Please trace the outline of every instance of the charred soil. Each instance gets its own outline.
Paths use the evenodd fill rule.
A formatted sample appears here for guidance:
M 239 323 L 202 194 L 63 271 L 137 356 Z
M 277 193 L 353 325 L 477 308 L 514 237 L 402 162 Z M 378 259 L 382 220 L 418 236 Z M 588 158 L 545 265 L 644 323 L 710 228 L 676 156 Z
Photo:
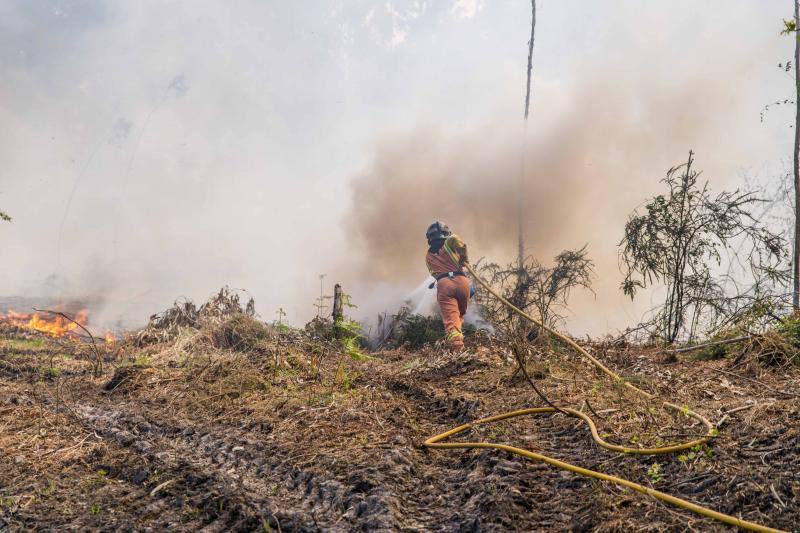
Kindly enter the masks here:
M 489 342 L 476 340 L 465 354 L 449 355 L 433 349 L 382 351 L 357 360 L 296 332 L 258 326 L 252 318 L 241 316 L 207 327 L 189 324 L 145 343 L 134 337 L 104 348 L 103 375 L 92 377 L 92 356 L 85 346 L 7 328 L 0 336 L 0 524 L 15 529 L 242 531 L 398 530 L 409 531 L 579 530 L 616 531 L 724 530 L 728 527 L 621 488 L 491 450 L 429 450 L 420 446 L 430 436 L 479 417 L 543 404 L 525 382 L 513 380 L 507 356 Z M 596 346 L 593 351 L 625 376 L 664 399 L 693 408 L 722 425 L 713 444 L 681 455 L 653 456 L 619 455 L 595 446 L 584 423 L 560 414 L 474 428 L 465 438 L 501 442 L 541 452 L 578 465 L 623 477 L 726 513 L 789 531 L 800 523 L 800 372 L 789 366 L 778 371 L 732 368 L 729 360 L 667 362 L 652 350 L 640 348 L 613 349 Z M 554 403 L 590 412 L 605 438 L 624 445 L 643 446 L 686 440 L 704 429 L 691 419 L 670 414 L 629 395 L 569 353 L 540 351 L 536 373 L 537 384 Z M 242 334 L 254 341 L 239 343 Z

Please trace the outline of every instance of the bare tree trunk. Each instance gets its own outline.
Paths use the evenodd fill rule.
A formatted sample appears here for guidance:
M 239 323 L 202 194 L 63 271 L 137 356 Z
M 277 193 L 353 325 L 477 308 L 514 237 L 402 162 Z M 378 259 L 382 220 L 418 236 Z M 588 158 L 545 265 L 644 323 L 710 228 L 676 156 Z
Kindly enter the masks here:
M 800 43 L 798 29 L 800 22 L 800 0 L 794 0 L 795 22 L 795 56 L 794 61 L 795 81 L 796 85 L 795 89 L 796 114 L 793 163 L 795 202 L 795 227 L 793 261 L 793 305 L 794 309 L 800 308 Z
M 334 323 L 338 323 L 342 321 L 343 317 L 343 293 L 341 285 L 337 283 L 334 287 L 334 291 L 333 310 L 332 315 Z
M 524 222 L 523 218 L 524 208 L 525 161 L 526 142 L 527 132 L 527 122 L 529 113 L 532 71 L 532 57 L 534 42 L 534 33 L 536 18 L 536 4 L 535 0 L 531 0 L 532 11 L 531 32 L 528 48 L 527 79 L 523 131 L 521 161 L 521 166 L 519 178 L 517 204 L 518 232 L 518 266 L 521 275 L 523 267 L 525 253 L 524 230 Z

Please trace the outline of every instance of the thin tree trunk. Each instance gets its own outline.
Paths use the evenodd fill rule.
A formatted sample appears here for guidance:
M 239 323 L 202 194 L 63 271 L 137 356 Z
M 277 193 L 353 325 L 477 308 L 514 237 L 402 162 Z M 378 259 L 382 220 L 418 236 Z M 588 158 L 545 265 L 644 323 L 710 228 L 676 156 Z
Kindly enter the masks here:
M 795 202 L 795 228 L 793 262 L 793 307 L 796 309 L 800 308 L 800 43 L 798 29 L 800 22 L 800 1 L 794 0 L 795 18 L 795 55 L 794 68 L 796 85 L 795 89 L 796 114 L 793 163 Z
M 335 323 L 337 324 L 343 320 L 343 293 L 341 285 L 337 283 L 334 287 L 334 294 L 333 309 L 332 316 Z
M 527 129 L 527 122 L 529 114 L 532 71 L 532 57 L 534 42 L 534 33 L 536 18 L 536 4 L 535 0 L 531 0 L 532 11 L 531 28 L 531 33 L 528 48 L 527 79 L 522 142 L 521 165 L 518 188 L 517 206 L 518 238 L 518 260 L 519 276 L 521 279 L 525 253 L 524 230 L 524 222 L 523 218 L 524 208 L 525 161 Z

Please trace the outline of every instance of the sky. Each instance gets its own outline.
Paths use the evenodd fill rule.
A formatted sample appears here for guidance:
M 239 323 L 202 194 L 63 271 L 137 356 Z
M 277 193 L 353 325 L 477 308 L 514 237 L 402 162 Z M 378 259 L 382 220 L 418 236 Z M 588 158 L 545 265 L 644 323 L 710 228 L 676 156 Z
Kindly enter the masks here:
M 559 250 L 587 245 L 598 271 L 594 294 L 575 294 L 567 327 L 576 334 L 598 334 L 635 323 L 658 295 L 629 303 L 618 291 L 617 247 L 627 215 L 659 189 L 659 178 L 694 149 L 697 163 L 715 190 L 751 184 L 769 188 L 784 178 L 793 139 L 791 106 L 763 107 L 792 96 L 793 76 L 778 66 L 792 57 L 793 41 L 779 33 L 793 6 L 779 1 L 537 1 L 532 106 L 525 143 L 521 128 L 531 5 L 523 0 L 361 1 L 48 1 L 4 0 L 0 8 L 0 208 L 15 219 L 0 226 L 0 294 L 98 299 L 103 320 L 139 324 L 180 296 L 201 301 L 224 284 L 250 292 L 263 319 L 272 321 L 281 307 L 295 325 L 312 317 L 322 274 L 325 293 L 339 280 L 360 307 L 352 312 L 365 318 L 395 308 L 425 277 L 423 232 L 430 222 L 441 217 L 470 244 L 472 256 L 506 260 L 514 256 L 516 183 L 523 154 L 526 162 L 526 233 L 530 252 L 546 264 Z

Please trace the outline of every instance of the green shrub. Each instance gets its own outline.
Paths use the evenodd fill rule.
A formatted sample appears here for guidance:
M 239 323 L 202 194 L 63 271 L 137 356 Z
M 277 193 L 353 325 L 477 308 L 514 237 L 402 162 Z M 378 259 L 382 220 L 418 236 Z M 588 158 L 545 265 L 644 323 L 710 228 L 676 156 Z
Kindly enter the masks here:
M 784 339 L 795 347 L 800 347 L 800 315 L 792 315 L 781 320 L 775 328 L 775 332 L 779 334 Z
M 690 355 L 688 359 L 695 360 L 719 360 L 730 356 L 734 350 L 741 347 L 735 343 L 708 346 L 697 351 Z M 722 341 L 743 336 L 745 333 L 737 327 L 733 327 L 719 332 L 707 341 L 710 342 Z
M 435 342 L 443 338 L 445 333 L 443 324 L 441 319 L 421 315 L 409 314 L 398 318 L 399 324 L 396 330 L 396 336 L 392 339 L 399 347 L 404 345 L 413 350 L 419 349 L 424 346 Z
M 410 349 L 415 350 L 434 343 L 444 338 L 445 334 L 443 322 L 440 317 L 432 317 L 407 313 L 401 313 L 395 316 L 396 325 L 393 333 L 389 339 L 392 345 L 405 346 Z M 465 337 L 469 337 L 475 334 L 476 328 L 469 324 L 464 324 L 463 331 Z

